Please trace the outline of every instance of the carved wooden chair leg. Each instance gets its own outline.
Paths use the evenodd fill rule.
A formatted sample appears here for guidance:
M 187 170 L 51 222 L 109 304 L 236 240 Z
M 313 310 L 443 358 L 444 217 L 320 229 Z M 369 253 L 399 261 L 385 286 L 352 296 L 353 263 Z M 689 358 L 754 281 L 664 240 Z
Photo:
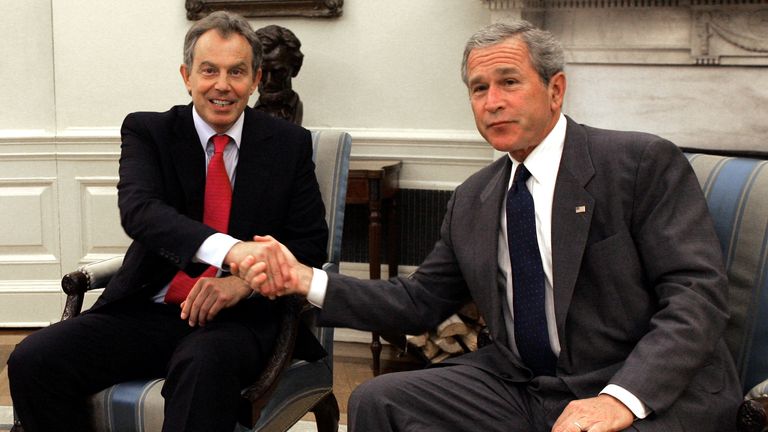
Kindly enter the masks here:
M 330 393 L 314 406 L 311 410 L 315 416 L 318 432 L 338 432 L 338 428 L 340 415 L 339 410 L 338 403 L 333 393 Z
M 754 399 L 744 401 L 739 408 L 738 415 L 737 430 L 740 432 L 761 432 L 766 430 L 766 424 L 768 424 L 768 397 L 761 397 Z
M 14 424 L 10 430 L 10 432 L 24 432 L 24 430 L 21 424 L 17 419 L 16 421 L 15 419 Z
M 15 409 L 13 409 L 13 425 L 9 432 L 24 432 L 24 430 L 20 421 L 17 416 Z

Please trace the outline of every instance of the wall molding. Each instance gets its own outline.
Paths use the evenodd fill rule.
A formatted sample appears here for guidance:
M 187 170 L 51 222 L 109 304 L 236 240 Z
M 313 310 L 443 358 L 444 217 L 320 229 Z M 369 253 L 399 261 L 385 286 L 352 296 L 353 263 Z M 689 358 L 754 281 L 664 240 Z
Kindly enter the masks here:
M 768 0 L 482 0 L 490 10 L 494 22 L 523 18 L 553 32 L 563 44 L 567 62 L 574 64 L 649 64 L 719 66 L 732 65 L 768 66 Z
M 493 150 L 476 131 L 454 130 L 380 129 L 366 128 L 326 128 L 308 126 L 312 130 L 347 131 L 353 136 L 352 157 L 358 159 L 374 159 L 399 160 L 403 162 L 400 180 L 400 188 L 421 189 L 452 190 L 470 175 L 494 160 L 495 156 Z M 119 158 L 120 138 L 119 130 L 115 128 L 69 128 L 56 135 L 45 133 L 34 137 L 34 131 L 16 131 L 0 133 L 0 160 L 9 161 L 23 160 L 27 161 L 50 160 L 73 162 L 86 161 L 116 162 Z
M 403 162 L 399 178 L 400 187 L 405 189 L 452 190 L 469 176 L 494 160 L 494 151 L 476 131 L 456 130 L 375 129 L 369 128 L 324 128 L 318 127 L 313 130 L 347 130 L 353 137 L 352 158 L 363 159 L 399 160 Z
M 490 10 L 515 9 L 540 10 L 567 9 L 594 9 L 617 8 L 658 8 L 681 7 L 700 7 L 747 6 L 765 4 L 760 0 L 482 0 Z

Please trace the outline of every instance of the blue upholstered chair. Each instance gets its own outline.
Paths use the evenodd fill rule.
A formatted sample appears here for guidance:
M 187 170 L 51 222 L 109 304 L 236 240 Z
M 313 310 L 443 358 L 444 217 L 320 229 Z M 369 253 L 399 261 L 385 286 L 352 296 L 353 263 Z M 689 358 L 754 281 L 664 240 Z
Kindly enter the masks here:
M 763 431 L 768 424 L 766 413 L 766 394 L 768 390 L 768 322 L 765 318 L 768 314 L 768 162 L 765 154 L 756 154 L 733 156 L 704 154 L 690 150 L 686 155 L 696 174 L 706 197 L 723 253 L 729 284 L 729 300 L 731 317 L 726 329 L 725 338 L 736 364 L 741 384 L 746 397 L 739 411 L 738 426 L 740 431 Z
M 339 408 L 332 391 L 333 379 L 333 329 L 319 327 L 312 324 L 314 312 L 305 302 L 296 298 L 286 298 L 287 306 L 276 348 L 259 380 L 242 392 L 245 409 L 243 418 L 234 431 L 286 431 L 309 411 L 314 412 L 319 432 L 334 432 L 338 430 Z M 163 419 L 162 379 L 120 383 L 90 397 L 89 406 L 94 430 L 106 432 L 145 432 L 160 431 Z M 339 263 L 351 142 L 351 136 L 344 132 L 325 132 L 312 133 L 317 177 L 326 211 L 326 219 L 329 230 L 327 253 L 329 260 L 323 267 L 328 271 L 337 272 Z M 62 320 L 80 314 L 85 291 L 103 287 L 122 263 L 122 256 L 86 265 L 63 277 L 62 286 L 68 296 Z M 299 319 L 307 322 L 329 355 L 315 362 L 291 360 Z M 21 431 L 21 425 L 17 425 L 13 431 Z

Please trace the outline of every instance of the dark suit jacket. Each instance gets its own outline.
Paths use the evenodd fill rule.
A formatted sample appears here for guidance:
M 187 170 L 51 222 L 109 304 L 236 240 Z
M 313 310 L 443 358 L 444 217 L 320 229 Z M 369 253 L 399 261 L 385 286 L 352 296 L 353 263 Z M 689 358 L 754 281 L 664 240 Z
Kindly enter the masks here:
M 739 395 L 735 369 L 721 336 L 727 320 L 727 289 L 720 250 L 701 189 L 687 160 L 672 143 L 649 134 L 601 130 L 577 124 L 568 118 L 565 143 L 553 199 L 552 234 L 554 306 L 561 350 L 556 373 L 577 398 L 594 397 L 609 383 L 620 385 L 635 395 L 655 412 L 640 425 L 652 430 L 680 430 L 680 423 L 696 418 L 697 430 L 730 430 Z M 499 218 L 512 164 L 505 156 L 475 174 L 457 188 L 448 205 L 439 241 L 411 279 L 400 278 L 366 285 L 345 277 L 332 275 L 320 320 L 324 324 L 417 334 L 438 324 L 469 299 L 475 300 L 496 343 L 448 362 L 474 365 L 512 383 L 531 380 L 530 372 L 516 361 L 510 351 L 502 313 L 503 285 L 499 283 L 497 257 Z M 585 205 L 586 212 L 575 211 Z
M 122 225 L 126 233 L 134 240 L 127 251 L 122 267 L 108 285 L 94 307 L 98 308 L 116 300 L 149 298 L 169 282 L 180 268 L 193 276 L 199 275 L 207 266 L 192 261 L 193 256 L 204 240 L 216 231 L 202 223 L 205 180 L 205 156 L 193 123 L 192 105 L 174 107 L 163 113 L 134 113 L 127 116 L 121 130 L 122 140 L 118 189 L 119 205 Z M 291 249 L 299 260 L 309 265 L 320 266 L 326 259 L 327 230 L 324 207 L 315 175 L 310 131 L 246 107 L 230 215 L 229 234 L 241 240 L 250 240 L 255 235 L 271 235 Z

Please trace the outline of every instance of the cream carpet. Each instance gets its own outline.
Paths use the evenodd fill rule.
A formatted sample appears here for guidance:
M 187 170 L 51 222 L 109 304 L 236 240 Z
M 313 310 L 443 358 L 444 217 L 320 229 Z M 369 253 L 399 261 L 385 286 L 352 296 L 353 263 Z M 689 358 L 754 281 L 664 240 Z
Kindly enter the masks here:
M 9 431 L 13 422 L 13 417 L 12 408 L 7 406 L 0 406 L 0 431 L 5 432 Z M 290 429 L 289 432 L 316 432 L 317 430 L 314 422 L 306 421 L 300 421 Z M 339 432 L 346 432 L 346 425 L 339 425 Z
M 13 416 L 12 407 L 6 406 L 0 406 L 0 431 L 9 431 L 12 426 L 13 422 Z

